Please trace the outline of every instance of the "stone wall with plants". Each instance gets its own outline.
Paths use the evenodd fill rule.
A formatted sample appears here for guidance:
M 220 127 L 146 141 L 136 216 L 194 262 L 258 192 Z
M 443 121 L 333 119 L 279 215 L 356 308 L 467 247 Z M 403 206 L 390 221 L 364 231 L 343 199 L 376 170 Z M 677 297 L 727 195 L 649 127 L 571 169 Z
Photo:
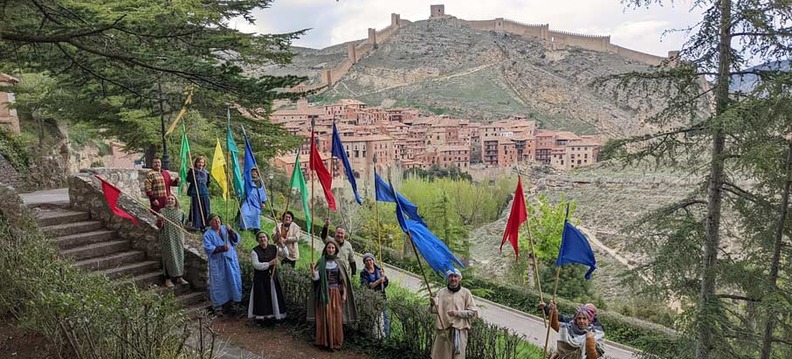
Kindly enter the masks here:
M 161 255 L 159 233 L 156 223 L 156 218 L 144 205 L 148 202 L 138 202 L 126 195 L 121 196 L 118 203 L 120 207 L 138 219 L 140 224 L 136 225 L 129 220 L 114 215 L 110 209 L 103 194 L 100 181 L 94 177 L 92 173 L 84 172 L 69 178 L 69 197 L 72 208 L 76 210 L 88 211 L 93 219 L 101 220 L 109 229 L 115 230 L 121 239 L 129 239 L 132 243 L 133 247 L 144 251 L 150 260 L 161 260 Z M 185 261 L 185 278 L 195 286 L 199 288 L 205 288 L 207 281 L 207 258 L 202 248 L 201 238 L 197 235 L 185 235 L 184 245 Z M 139 189 L 139 171 L 124 169 L 92 169 L 91 171 L 98 174 L 120 188 L 123 193 L 131 193 L 135 188 Z

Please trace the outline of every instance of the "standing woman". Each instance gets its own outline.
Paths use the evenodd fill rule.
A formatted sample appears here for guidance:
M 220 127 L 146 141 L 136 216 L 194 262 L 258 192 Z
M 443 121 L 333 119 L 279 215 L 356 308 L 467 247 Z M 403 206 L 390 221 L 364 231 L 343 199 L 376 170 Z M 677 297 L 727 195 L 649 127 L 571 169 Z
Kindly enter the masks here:
M 278 248 L 273 244 L 269 244 L 269 238 L 265 232 L 257 232 L 257 240 L 259 245 L 254 248 L 251 253 L 251 260 L 254 268 L 253 285 L 250 294 L 248 312 L 248 318 L 253 319 L 257 322 L 273 318 L 276 320 L 280 320 L 286 317 L 285 303 L 279 279 L 276 270 L 278 262 Z
M 208 218 L 211 228 L 204 232 L 203 241 L 203 247 L 208 259 L 209 283 L 209 291 L 214 311 L 219 315 L 223 312 L 223 308 L 230 304 L 232 313 L 239 313 L 242 295 L 241 272 L 235 248 L 240 241 L 239 235 L 232 229 L 222 224 L 220 217 L 215 214 L 210 214 Z
M 165 281 L 165 286 L 169 288 L 173 287 L 175 282 L 181 286 L 189 283 L 181 277 L 184 275 L 184 256 L 183 243 L 184 239 L 183 226 L 186 222 L 186 215 L 180 208 L 178 200 L 174 194 L 169 194 L 167 198 L 166 206 L 160 210 L 160 214 L 168 221 L 158 220 L 158 226 L 160 227 L 161 251 Z
M 206 161 L 203 156 L 199 156 L 194 160 L 193 167 L 187 172 L 187 180 L 189 183 L 187 194 L 191 197 L 190 210 L 190 220 L 193 228 L 203 231 L 206 227 L 208 223 L 208 217 L 210 213 L 210 202 L 208 188 L 210 180 L 209 172 L 205 169 L 206 165 Z
M 349 295 L 346 290 L 349 277 L 344 266 L 337 262 L 337 243 L 330 239 L 325 245 L 322 255 L 317 264 L 311 266 L 313 284 L 313 295 L 309 296 L 308 321 L 316 321 L 316 345 L 335 350 L 341 349 L 344 340 L 343 323 L 348 319 L 344 317 L 344 307 Z

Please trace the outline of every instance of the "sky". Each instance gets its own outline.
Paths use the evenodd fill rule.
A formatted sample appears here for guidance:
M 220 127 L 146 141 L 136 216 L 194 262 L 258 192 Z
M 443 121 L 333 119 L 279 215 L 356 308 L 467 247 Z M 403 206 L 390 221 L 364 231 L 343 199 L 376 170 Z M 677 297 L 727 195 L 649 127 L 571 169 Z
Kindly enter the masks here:
M 390 13 L 399 13 L 402 19 L 413 21 L 428 19 L 430 4 L 445 4 L 445 14 L 468 20 L 488 20 L 500 17 L 528 24 L 549 24 L 551 30 L 561 30 L 593 35 L 610 35 L 612 43 L 635 50 L 665 57 L 669 51 L 679 49 L 685 41 L 686 35 L 680 32 L 664 33 L 668 30 L 681 29 L 695 24 L 702 17 L 699 9 L 691 9 L 692 0 L 666 0 L 664 6 L 655 5 L 636 9 L 626 7 L 621 0 L 406 0 L 275 0 L 270 8 L 257 10 L 254 14 L 256 21 L 253 25 L 241 19 L 232 20 L 232 26 L 243 32 L 282 33 L 305 29 L 311 29 L 307 34 L 292 43 L 298 47 L 323 48 L 348 41 L 367 38 L 367 28 L 382 29 L 390 24 Z

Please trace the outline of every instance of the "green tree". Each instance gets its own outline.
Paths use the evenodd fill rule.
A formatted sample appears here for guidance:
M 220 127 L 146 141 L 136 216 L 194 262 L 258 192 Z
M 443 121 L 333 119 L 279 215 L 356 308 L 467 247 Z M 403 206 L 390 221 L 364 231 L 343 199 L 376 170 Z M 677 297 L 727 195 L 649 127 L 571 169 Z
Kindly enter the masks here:
M 293 98 L 296 94 L 277 91 L 297 84 L 304 79 L 294 76 L 248 76 L 255 66 L 286 63 L 291 60 L 290 42 L 304 32 L 258 35 L 241 33 L 231 27 L 230 19 L 240 17 L 252 22 L 254 9 L 267 7 L 272 0 L 206 1 L 150 1 L 112 0 L 100 2 L 61 0 L 33 0 L 28 1 L 3 1 L 0 15 L 0 71 L 13 73 L 30 72 L 45 74 L 58 84 L 59 93 L 43 93 L 57 111 L 58 119 L 89 122 L 108 137 L 115 137 L 126 143 L 129 149 L 147 151 L 149 155 L 160 145 L 160 116 L 170 117 L 183 106 L 185 88 L 191 85 L 194 89 L 191 108 L 217 128 L 223 127 L 227 107 L 230 102 L 248 109 L 260 109 L 243 116 L 236 110 L 232 122 L 245 124 L 258 150 L 267 155 L 297 144 L 283 129 L 255 119 L 265 116 L 275 98 Z M 33 107 L 33 102 L 22 98 L 21 107 Z M 188 117 L 188 128 L 192 131 L 192 117 Z
M 697 9 L 703 9 L 703 19 L 688 31 L 692 34 L 676 60 L 676 66 L 664 67 L 652 73 L 632 73 L 619 76 L 619 89 L 632 88 L 643 93 L 656 92 L 668 100 L 668 106 L 650 120 L 666 130 L 659 133 L 612 142 L 608 149 L 615 159 L 651 159 L 689 168 L 702 168 L 706 175 L 700 191 L 691 194 L 690 198 L 662 209 L 645 220 L 635 234 L 641 241 L 641 250 L 651 262 L 640 269 L 653 278 L 652 289 L 667 295 L 667 299 L 696 303 L 686 311 L 686 320 L 680 321 L 680 330 L 695 338 L 658 348 L 665 356 L 688 357 L 692 351 L 698 359 L 717 357 L 786 357 L 790 349 L 772 348 L 773 343 L 789 342 L 776 336 L 790 333 L 788 325 L 780 324 L 781 330 L 773 330 L 779 313 L 789 309 L 790 300 L 777 301 L 784 284 L 781 279 L 780 242 L 787 227 L 787 149 L 789 141 L 783 135 L 789 133 L 789 118 L 778 111 L 789 111 L 781 104 L 789 101 L 789 72 L 778 64 L 792 56 L 792 15 L 788 1 L 723 0 L 694 2 Z M 745 90 L 732 92 L 742 76 L 754 77 L 757 85 Z M 665 3 L 660 0 L 626 0 L 628 4 L 639 7 Z M 724 222 L 723 211 L 736 211 L 735 219 Z M 760 60 L 777 66 L 749 67 L 751 63 Z M 740 179 L 757 183 L 746 189 L 741 187 Z M 775 225 L 768 226 L 767 218 L 776 218 Z M 746 248 L 746 254 L 734 248 Z M 777 229 L 768 233 L 768 227 Z

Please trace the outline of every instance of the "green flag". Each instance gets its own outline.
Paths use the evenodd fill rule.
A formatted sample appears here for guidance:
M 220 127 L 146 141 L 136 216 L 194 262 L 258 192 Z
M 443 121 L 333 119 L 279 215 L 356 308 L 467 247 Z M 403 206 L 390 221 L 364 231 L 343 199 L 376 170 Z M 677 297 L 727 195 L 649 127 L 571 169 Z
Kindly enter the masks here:
M 232 174 L 232 182 L 234 187 L 234 191 L 237 197 L 240 199 L 244 198 L 245 194 L 244 187 L 244 183 L 241 170 L 238 159 L 239 151 L 234 141 L 230 126 L 230 109 L 228 112 L 227 141 L 227 148 L 230 153 L 230 157 Z
M 178 187 L 178 191 L 181 195 L 183 186 L 187 183 L 187 171 L 189 163 L 189 159 L 188 155 L 190 151 L 190 148 L 184 124 L 183 123 L 182 128 L 183 132 L 181 142 L 180 159 L 179 182 Z
M 306 231 L 312 234 L 312 227 L 310 211 L 308 201 L 308 192 L 306 182 L 303 175 L 298 154 L 295 160 L 295 163 L 291 179 L 291 188 L 299 190 L 301 194 L 303 209 L 306 216 Z

